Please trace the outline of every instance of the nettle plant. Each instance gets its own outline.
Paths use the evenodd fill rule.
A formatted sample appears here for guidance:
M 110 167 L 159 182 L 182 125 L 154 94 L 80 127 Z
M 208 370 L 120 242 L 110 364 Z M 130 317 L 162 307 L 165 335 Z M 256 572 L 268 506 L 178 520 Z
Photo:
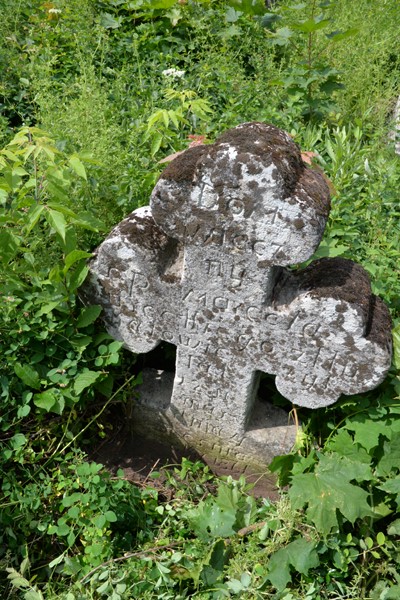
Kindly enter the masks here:
M 52 412 L 60 415 L 66 407 L 71 407 L 95 387 L 105 396 L 111 395 L 113 382 L 107 368 L 118 363 L 121 345 L 102 333 L 96 334 L 93 325 L 102 310 L 97 306 L 82 307 L 77 298 L 77 291 L 87 274 L 86 259 L 92 255 L 78 246 L 84 231 L 97 232 L 103 225 L 92 213 L 78 208 L 87 176 L 84 165 L 78 154 L 67 155 L 58 150 L 53 140 L 40 129 L 24 127 L 0 153 L 0 234 L 1 290 L 0 301 L 2 306 L 0 347 L 1 363 L 0 430 L 6 431 L 35 410 L 38 414 Z
M 353 28 L 345 31 L 332 30 L 333 25 L 328 13 L 335 3 L 330 0 L 319 2 L 314 0 L 310 2 L 279 4 L 274 12 L 267 13 L 260 21 L 267 28 L 270 43 L 276 47 L 276 55 L 282 66 L 282 76 L 271 81 L 271 85 L 280 87 L 285 91 L 284 105 L 299 113 L 306 122 L 317 122 L 323 120 L 334 108 L 334 93 L 343 88 L 339 71 L 330 64 L 327 58 L 331 46 L 357 33 L 357 29 Z

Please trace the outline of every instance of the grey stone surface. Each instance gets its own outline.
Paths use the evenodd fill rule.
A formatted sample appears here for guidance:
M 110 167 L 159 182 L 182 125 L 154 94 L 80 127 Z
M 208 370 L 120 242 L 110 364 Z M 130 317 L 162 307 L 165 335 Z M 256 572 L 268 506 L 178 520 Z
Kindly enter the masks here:
M 391 362 L 390 316 L 384 304 L 372 294 L 368 275 L 358 264 L 342 259 L 322 259 L 301 270 L 288 270 L 287 266 L 306 261 L 314 252 L 322 237 L 330 206 L 329 190 L 322 176 L 304 164 L 298 148 L 287 134 L 272 126 L 260 123 L 246 123 L 226 132 L 213 145 L 192 147 L 173 161 L 163 172 L 151 196 L 150 206 L 136 210 L 117 226 L 98 249 L 90 265 L 91 276 L 85 291 L 91 302 L 103 305 L 108 332 L 134 352 L 147 353 L 163 340 L 178 346 L 175 379 L 165 374 L 147 373 L 134 420 L 151 434 L 176 437 L 205 455 L 229 459 L 236 464 L 265 465 L 273 455 L 288 451 L 294 439 L 295 429 L 287 426 L 287 414 L 276 408 L 265 409 L 256 399 L 259 371 L 276 375 L 276 388 L 296 405 L 317 408 L 333 403 L 343 394 L 354 394 L 374 388 L 383 380 Z

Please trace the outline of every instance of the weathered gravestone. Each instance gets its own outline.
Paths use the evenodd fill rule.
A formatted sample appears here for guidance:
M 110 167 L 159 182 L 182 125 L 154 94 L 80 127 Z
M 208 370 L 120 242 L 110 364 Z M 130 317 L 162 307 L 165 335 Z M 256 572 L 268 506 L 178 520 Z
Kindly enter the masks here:
M 384 378 L 391 361 L 390 317 L 384 303 L 372 294 L 368 275 L 359 265 L 344 259 L 322 259 L 299 271 L 285 268 L 308 259 L 319 245 L 328 216 L 330 205 L 329 190 L 322 176 L 304 164 L 297 146 L 285 132 L 263 123 L 246 123 L 226 132 L 213 145 L 190 148 L 173 161 L 163 172 L 151 196 L 150 207 L 137 209 L 116 227 L 98 249 L 90 265 L 91 277 L 86 290 L 91 301 L 102 305 L 109 333 L 136 353 L 147 353 L 163 340 L 177 345 L 176 374 L 146 372 L 133 423 L 149 435 L 179 440 L 196 449 L 201 455 L 241 466 L 264 467 L 275 454 L 289 451 L 294 438 L 294 427 L 287 426 L 287 413 L 256 400 L 259 372 L 275 374 L 278 391 L 297 405 L 316 409 L 334 403 L 341 394 L 355 394 L 376 387 Z

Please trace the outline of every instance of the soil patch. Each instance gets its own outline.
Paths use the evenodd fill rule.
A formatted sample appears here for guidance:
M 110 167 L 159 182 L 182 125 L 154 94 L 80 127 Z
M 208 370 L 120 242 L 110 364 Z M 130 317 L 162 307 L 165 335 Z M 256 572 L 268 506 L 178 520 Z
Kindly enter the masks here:
M 111 473 L 115 474 L 119 468 L 123 469 L 126 479 L 141 487 L 148 485 L 160 490 L 165 496 L 167 491 L 168 471 L 181 464 L 182 458 L 187 458 L 193 461 L 200 460 L 209 466 L 210 470 L 218 476 L 225 476 L 229 475 L 237 479 L 243 474 L 228 463 L 224 464 L 216 464 L 211 461 L 206 461 L 193 451 L 147 439 L 131 432 L 125 427 L 116 425 L 112 434 L 90 453 L 90 458 L 104 465 Z M 269 473 L 246 473 L 246 481 L 255 485 L 251 493 L 257 497 L 265 497 L 274 500 L 278 499 L 278 493 L 273 476 Z M 161 475 L 155 479 L 150 475 L 156 470 Z

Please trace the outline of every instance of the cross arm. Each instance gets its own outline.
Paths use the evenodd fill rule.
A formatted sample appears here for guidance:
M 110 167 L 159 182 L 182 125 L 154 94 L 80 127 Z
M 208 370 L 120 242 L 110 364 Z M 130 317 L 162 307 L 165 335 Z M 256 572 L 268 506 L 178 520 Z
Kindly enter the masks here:
M 91 302 L 102 305 L 104 321 L 109 332 L 113 337 L 124 342 L 125 346 L 133 352 L 147 352 L 155 347 L 162 340 L 162 332 L 165 327 L 174 330 L 175 310 L 178 305 L 177 298 L 180 284 L 182 252 L 179 243 L 165 235 L 155 223 L 148 208 L 144 207 L 133 212 L 116 227 L 97 250 L 94 258 L 90 263 L 90 273 L 89 280 L 85 286 L 85 295 Z

